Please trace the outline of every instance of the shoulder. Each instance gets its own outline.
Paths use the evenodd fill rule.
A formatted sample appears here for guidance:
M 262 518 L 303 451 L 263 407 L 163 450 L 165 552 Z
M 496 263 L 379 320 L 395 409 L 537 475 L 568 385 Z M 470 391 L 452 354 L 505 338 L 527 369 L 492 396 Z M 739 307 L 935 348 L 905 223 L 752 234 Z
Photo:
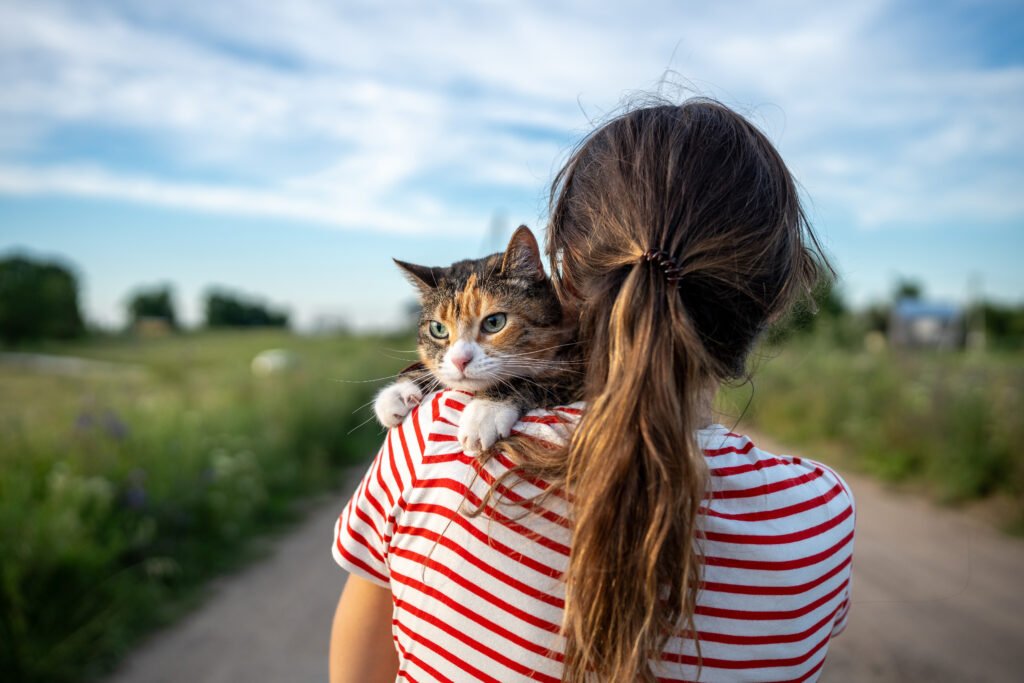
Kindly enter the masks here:
M 788 502 L 813 496 L 820 496 L 826 500 L 838 499 L 841 503 L 853 504 L 852 492 L 843 478 L 829 466 L 815 460 L 793 455 L 778 454 L 759 447 L 751 437 L 730 432 L 719 424 L 699 431 L 699 438 L 711 477 L 712 499 L 717 500 L 739 500 L 756 497 L 766 504 Z
M 855 503 L 851 489 L 842 477 L 831 468 L 817 461 L 797 456 L 777 454 L 758 447 L 750 437 L 731 433 L 722 426 L 701 430 L 700 439 L 708 466 L 710 485 L 705 521 L 709 530 L 724 532 L 723 536 L 739 535 L 755 543 L 785 545 L 801 541 L 808 549 L 812 546 L 837 550 L 853 542 Z
M 779 634 L 793 634 L 787 639 L 764 640 L 765 658 L 778 662 L 808 662 L 790 658 L 794 652 L 812 653 L 826 647 L 829 639 L 843 630 L 849 613 L 854 543 L 854 500 L 849 487 L 840 475 L 820 462 L 802 457 L 778 454 L 757 446 L 752 438 L 732 433 L 722 426 L 701 430 L 700 439 L 708 466 L 710 491 L 702 507 L 699 533 L 705 569 L 704 586 L 700 599 L 707 613 L 730 615 L 733 631 L 763 637 L 767 631 L 777 638 Z

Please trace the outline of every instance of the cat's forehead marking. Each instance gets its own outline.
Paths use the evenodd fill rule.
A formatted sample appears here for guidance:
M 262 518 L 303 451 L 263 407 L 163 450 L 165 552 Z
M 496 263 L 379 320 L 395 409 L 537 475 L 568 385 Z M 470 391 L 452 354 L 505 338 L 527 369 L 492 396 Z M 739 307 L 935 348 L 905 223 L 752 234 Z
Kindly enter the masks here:
M 440 302 L 435 309 L 435 317 L 442 322 L 449 324 L 455 321 L 457 318 L 455 307 L 455 301 L 451 299 L 447 299 Z
M 468 278 L 465 285 L 455 298 L 455 314 L 460 320 L 469 323 L 476 321 L 487 315 L 493 313 L 496 302 L 495 296 L 486 285 L 486 281 L 481 281 L 475 273 Z
M 456 316 L 462 319 L 475 317 L 475 313 L 479 306 L 480 293 L 479 291 L 479 281 L 476 273 L 471 273 L 464 285 L 455 298 L 455 310 Z

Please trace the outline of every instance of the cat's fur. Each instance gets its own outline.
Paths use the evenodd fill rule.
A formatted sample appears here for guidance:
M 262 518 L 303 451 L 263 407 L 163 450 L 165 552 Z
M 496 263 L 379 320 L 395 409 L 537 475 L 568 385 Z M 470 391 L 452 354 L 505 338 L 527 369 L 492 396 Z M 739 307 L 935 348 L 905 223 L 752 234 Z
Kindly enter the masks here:
M 573 338 L 574 327 L 566 321 L 550 279 L 545 275 L 536 239 L 526 226 L 519 226 L 505 251 L 481 259 L 460 261 L 448 267 L 427 267 L 396 261 L 419 291 L 422 308 L 418 331 L 418 349 L 421 362 L 402 373 L 400 380 L 379 392 L 373 407 L 381 424 L 390 427 L 398 424 L 429 390 L 442 386 L 474 393 L 460 421 L 458 438 L 465 452 L 474 455 L 485 451 L 500 439 L 507 437 L 521 415 L 532 408 L 568 403 L 578 398 Z M 491 333 L 485 328 L 498 320 L 495 315 L 506 316 L 502 328 Z M 444 326 L 448 338 L 436 338 L 437 322 Z

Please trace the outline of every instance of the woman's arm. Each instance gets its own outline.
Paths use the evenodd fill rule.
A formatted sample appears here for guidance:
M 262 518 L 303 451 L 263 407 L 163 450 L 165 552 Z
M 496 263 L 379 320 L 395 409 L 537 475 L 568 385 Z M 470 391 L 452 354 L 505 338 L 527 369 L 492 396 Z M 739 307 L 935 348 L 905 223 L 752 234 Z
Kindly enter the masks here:
M 396 678 L 399 662 L 392 638 L 392 596 L 390 591 L 356 575 L 349 575 L 335 613 L 331 635 L 329 659 L 330 683 L 392 683 Z

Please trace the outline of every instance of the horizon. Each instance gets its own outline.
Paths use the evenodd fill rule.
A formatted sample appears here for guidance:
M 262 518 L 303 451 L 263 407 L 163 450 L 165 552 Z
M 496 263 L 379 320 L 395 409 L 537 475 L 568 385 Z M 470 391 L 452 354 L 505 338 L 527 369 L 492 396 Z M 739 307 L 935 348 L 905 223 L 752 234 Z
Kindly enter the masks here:
M 129 297 L 139 291 L 167 287 L 171 293 L 179 331 L 194 332 L 209 329 L 202 317 L 203 303 L 208 295 L 213 292 L 237 296 L 287 314 L 289 318 L 287 329 L 298 334 L 319 334 L 335 332 L 351 332 L 373 334 L 390 334 L 404 331 L 409 327 L 408 308 L 419 303 L 412 287 L 405 299 L 397 304 L 400 310 L 394 319 L 380 324 L 359 325 L 349 318 L 330 313 L 322 313 L 297 325 L 290 302 L 260 293 L 213 282 L 199 288 L 196 300 L 184 306 L 174 283 L 168 280 L 143 283 L 125 292 L 122 298 L 123 319 L 115 322 L 98 320 L 89 316 L 83 305 L 82 296 L 86 280 L 79 266 L 66 258 L 14 247 L 7 251 L 0 251 L 0 259 L 23 257 L 64 267 L 76 276 L 79 286 L 79 302 L 86 326 L 91 333 L 118 334 L 131 326 L 130 315 L 127 310 Z M 855 315 L 862 314 L 874 306 L 894 306 L 903 301 L 919 300 L 930 306 L 950 306 L 959 310 L 974 304 L 984 303 L 1005 306 L 1024 306 L 1024 297 L 1014 299 L 979 295 L 971 292 L 968 284 L 968 294 L 962 299 L 934 297 L 922 286 L 919 297 L 900 297 L 897 290 L 901 285 L 922 285 L 919 279 L 907 274 L 897 274 L 887 295 L 859 303 L 852 303 L 842 289 L 840 281 L 836 282 L 840 299 L 849 312 Z M 181 314 L 183 310 L 192 310 L 193 316 L 184 319 Z

